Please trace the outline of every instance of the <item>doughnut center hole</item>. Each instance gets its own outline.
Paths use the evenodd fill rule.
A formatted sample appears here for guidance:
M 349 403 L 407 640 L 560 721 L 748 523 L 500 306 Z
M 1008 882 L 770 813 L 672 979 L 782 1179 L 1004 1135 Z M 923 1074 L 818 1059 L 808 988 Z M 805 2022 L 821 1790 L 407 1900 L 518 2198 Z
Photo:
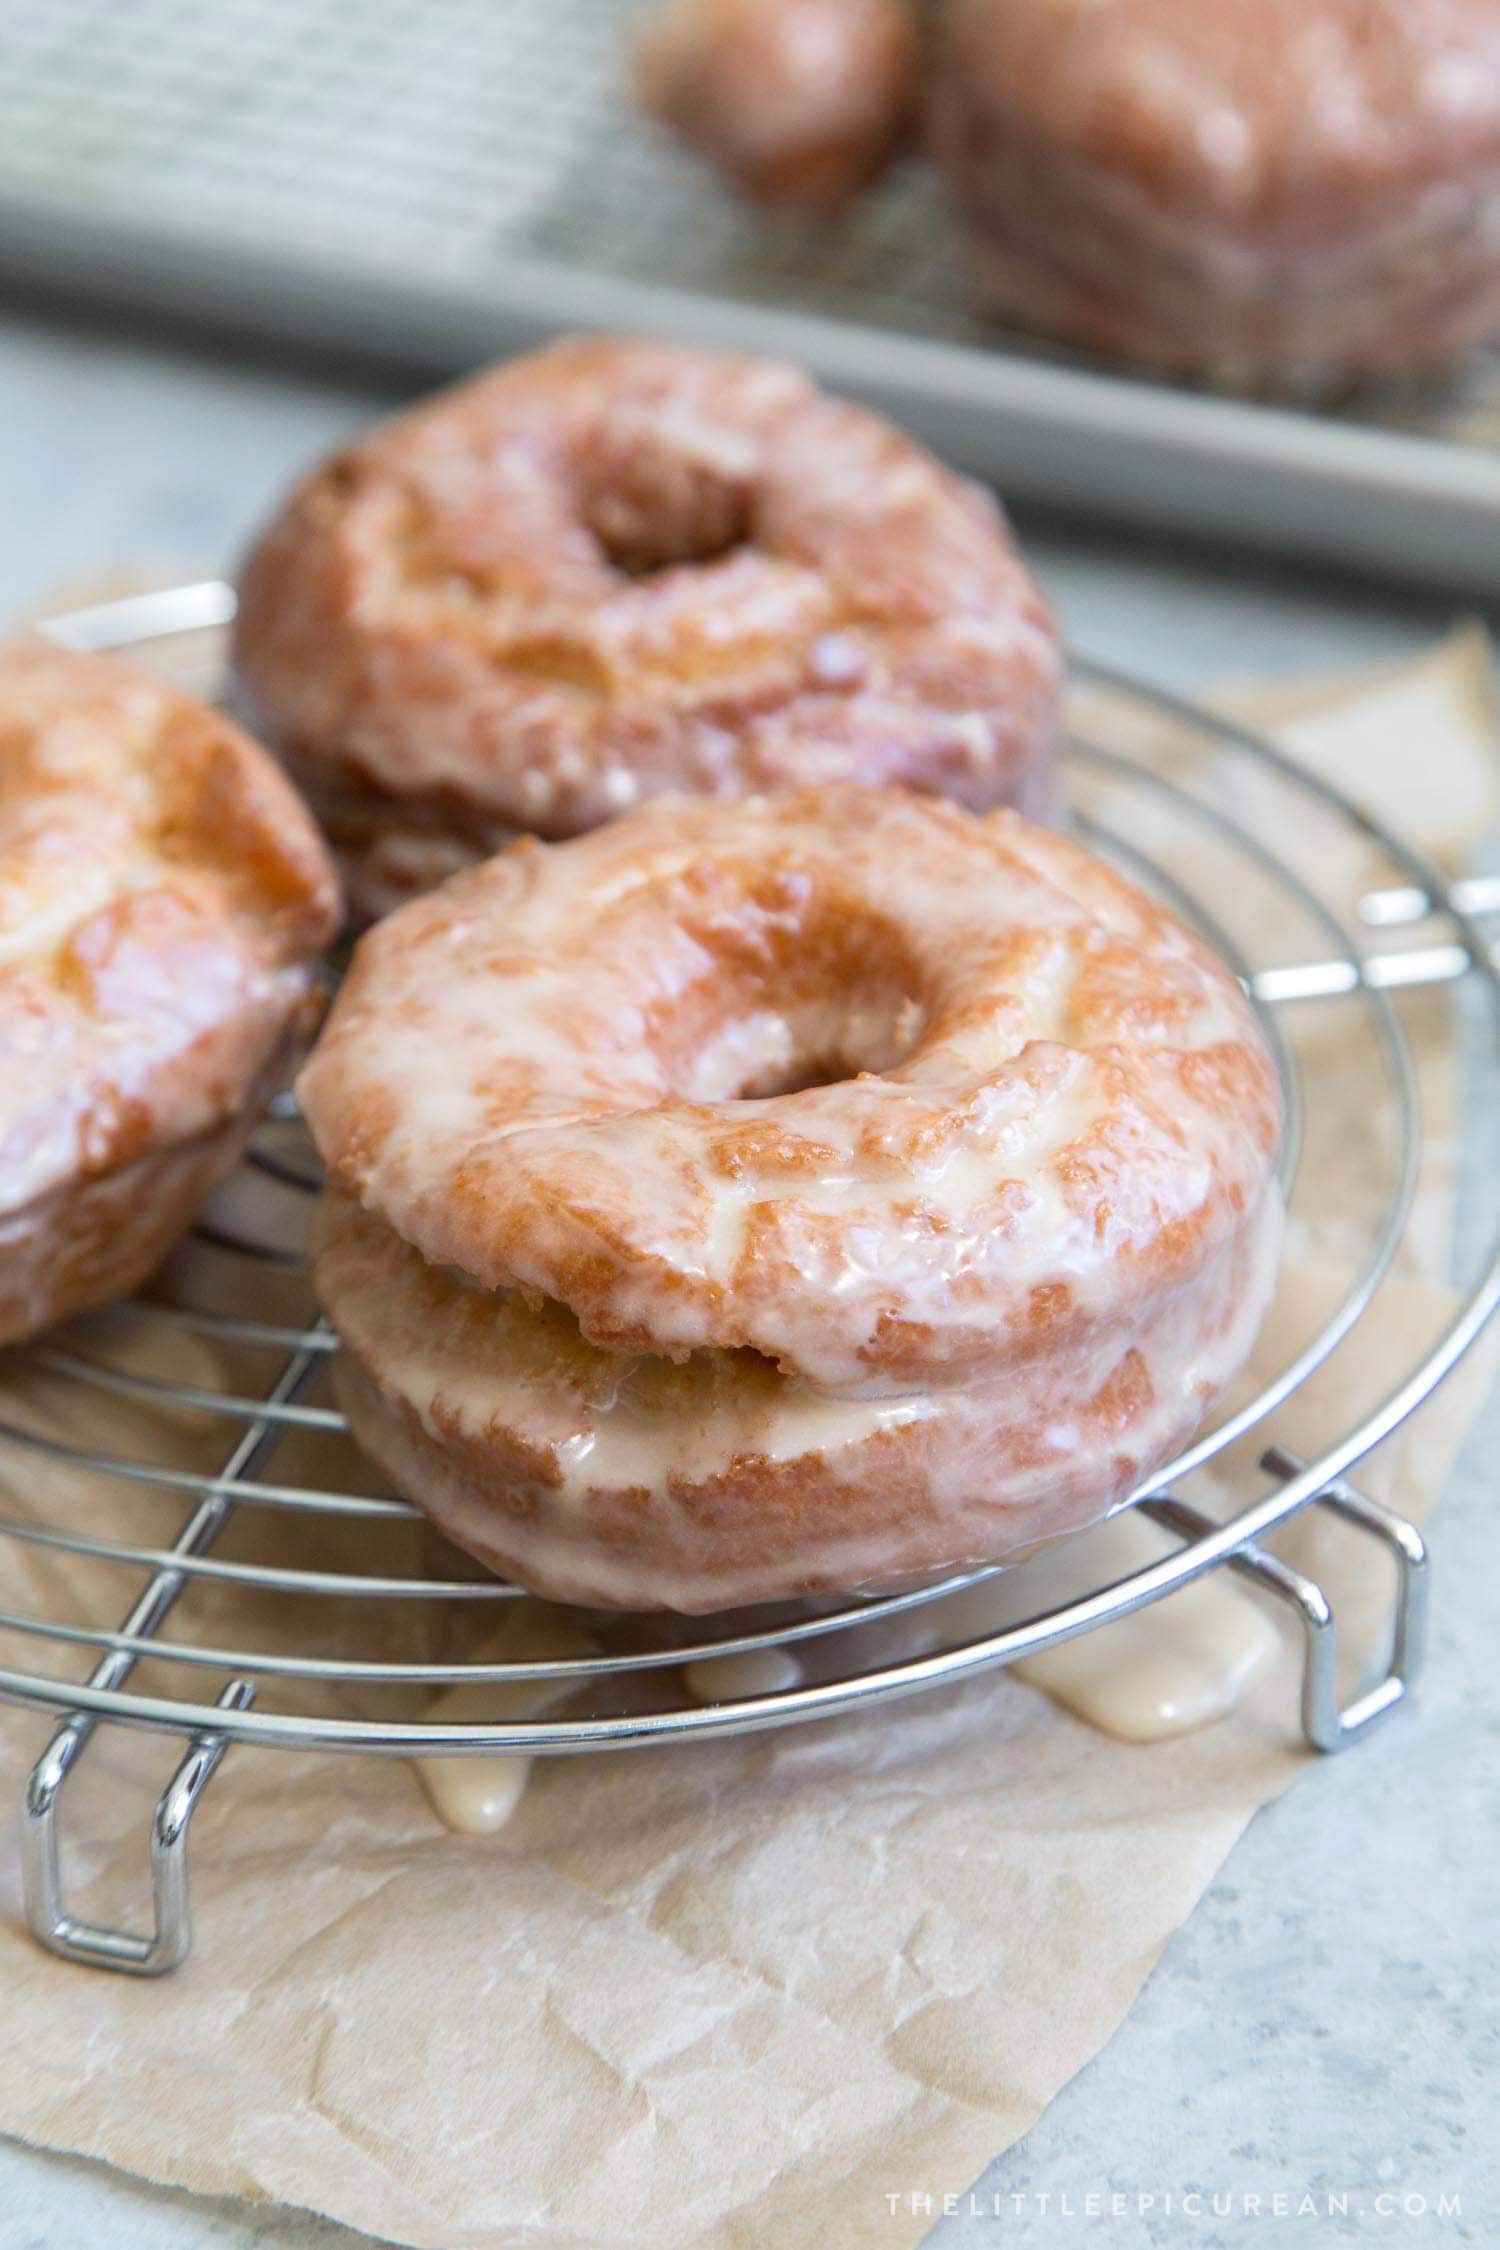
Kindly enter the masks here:
M 703 1098 L 716 1100 L 759 1100 L 847 1082 L 863 1073 L 882 1074 L 895 1069 L 908 1059 L 919 1039 L 924 1020 L 921 1003 L 905 995 L 882 993 L 850 996 L 845 1000 L 784 1010 L 767 1009 L 729 1021 L 698 1059 L 698 1073 L 715 1084 L 716 1090 Z
M 627 579 L 648 579 L 671 569 L 708 565 L 724 559 L 752 540 L 754 488 L 751 454 L 740 452 L 726 432 L 714 431 L 714 445 L 688 443 L 679 432 L 665 430 L 647 417 L 626 416 L 606 432 L 599 432 L 576 466 L 578 503 L 582 520 L 612 568 Z
M 881 1075 L 899 1068 L 914 1052 L 925 1026 L 926 1012 L 921 1002 L 904 991 L 856 991 L 846 994 L 750 1009 L 721 1021 L 690 1058 L 686 1075 L 689 1098 L 714 1102 L 755 1101 L 848 1082 L 863 1073 Z
M 808 870 L 797 865 L 706 861 L 683 870 L 674 883 L 668 934 L 658 931 L 659 961 L 670 964 L 645 1022 L 661 1090 L 690 1101 L 716 1104 L 759 1101 L 897 1071 L 913 1057 L 927 1033 L 934 996 L 930 969 L 906 928 L 835 863 Z
M 750 524 L 748 504 L 738 513 L 727 508 L 695 518 L 685 513 L 677 516 L 667 512 L 656 515 L 641 508 L 630 494 L 601 494 L 588 519 L 588 526 L 612 568 L 631 580 L 647 580 L 672 569 L 706 565 L 725 559 L 749 542 Z

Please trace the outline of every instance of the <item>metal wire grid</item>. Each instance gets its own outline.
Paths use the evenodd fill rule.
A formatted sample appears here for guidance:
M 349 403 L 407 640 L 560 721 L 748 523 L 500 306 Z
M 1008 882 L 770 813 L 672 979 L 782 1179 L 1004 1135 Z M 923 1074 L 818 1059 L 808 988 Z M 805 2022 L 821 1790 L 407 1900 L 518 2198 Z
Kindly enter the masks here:
M 1256 1396 L 1161 1471 L 1139 1503 L 1181 1541 L 1160 1563 L 977 1635 L 960 1624 L 951 1645 L 904 1651 L 880 1632 L 920 1610 L 940 1619 L 945 1601 L 992 1575 L 981 1571 L 903 1595 L 672 1624 L 637 1621 L 626 1644 L 595 1656 L 526 1660 L 467 1650 L 404 1656 L 327 1653 L 301 1623 L 307 1614 L 384 1621 L 397 1605 L 423 1620 L 502 1615 L 517 1590 L 443 1562 L 389 1572 L 367 1567 L 371 1533 L 418 1520 L 406 1502 L 375 1491 L 335 1489 L 316 1474 L 275 1478 L 279 1448 L 342 1429 L 338 1411 L 311 1398 L 335 1341 L 317 1317 L 269 1318 L 153 1300 L 130 1317 L 260 1353 L 275 1370 L 255 1391 L 186 1385 L 107 1364 L 71 1331 L 30 1347 L 29 1362 L 78 1390 L 215 1417 L 237 1433 L 222 1462 L 205 1472 L 83 1447 L 0 1421 L 0 1447 L 91 1476 L 183 1495 L 191 1509 L 175 1535 L 155 1544 L 0 1517 L 0 1543 L 24 1542 L 144 1581 L 118 1630 L 4 1606 L 0 1631 L 47 1651 L 34 1668 L 0 1668 L 0 1697 L 66 1715 L 32 1778 L 27 1807 L 27 1909 L 39 1939 L 72 1959 L 149 1974 L 174 1965 L 189 1945 L 185 1843 L 189 1813 L 229 1742 L 402 1754 L 503 1750 L 575 1753 L 726 1734 L 809 1719 L 970 1676 L 1127 1614 L 1225 1562 L 1294 1607 L 1306 1638 L 1302 1725 L 1317 1748 L 1335 1750 L 1398 1704 L 1419 1657 L 1424 1549 L 1416 1530 L 1350 1487 L 1344 1473 L 1403 1421 L 1467 1349 L 1500 1299 L 1500 1240 L 1491 1244 L 1459 1313 L 1397 1385 L 1307 1463 L 1273 1442 L 1260 1457 L 1268 1482 L 1215 1522 L 1176 1488 L 1251 1432 L 1274 1433 L 1276 1411 L 1351 1332 L 1396 1256 L 1412 1206 L 1422 1146 L 1411 1053 L 1390 989 L 1468 980 L 1484 999 L 1487 1031 L 1500 1022 L 1500 981 L 1474 912 L 1500 909 L 1500 884 L 1457 884 L 1333 788 L 1256 735 L 1097 665 L 1074 664 L 1130 710 L 1164 716 L 1378 849 L 1401 879 L 1363 902 L 1370 925 L 1441 925 L 1436 941 L 1372 954 L 1263 835 L 1126 749 L 1075 735 L 1069 753 L 1080 781 L 1102 777 L 1127 806 L 1158 802 L 1280 899 L 1300 936 L 1316 932 L 1322 950 L 1266 966 L 1247 961 L 1226 924 L 1130 834 L 1093 812 L 1081 821 L 1095 845 L 1174 900 L 1223 950 L 1255 999 L 1289 1096 L 1284 1183 L 1294 1184 L 1307 1097 L 1282 1015 L 1304 1001 L 1354 1007 L 1371 1070 L 1393 1117 L 1390 1175 L 1361 1266 L 1339 1305 Z M 62 1784 L 101 1719 L 186 1735 L 189 1748 L 158 1808 L 151 1844 L 158 1921 L 150 1937 L 81 1923 L 64 1908 L 55 1823 Z M 1398 1569 L 1391 1662 L 1374 1685 L 1339 1709 L 1333 1613 L 1321 1589 L 1264 1549 L 1264 1536 L 1311 1503 L 1325 1503 L 1388 1546 Z M 138 598 L 53 622 L 57 638 L 93 648 L 161 640 L 231 615 L 230 589 L 211 584 Z M 795 1687 L 701 1703 L 683 1693 L 679 1668 L 695 1659 L 791 1646 L 816 1656 L 819 1676 Z M 416 1706 L 452 1683 L 508 1683 L 565 1682 L 589 1707 L 484 1721 L 424 1716 Z M 249 1517 L 291 1531 L 310 1520 L 336 1541 L 334 1568 L 214 1553 L 228 1527 Z M 231 1213 L 199 1222 L 198 1245 L 263 1277 L 296 1265 L 280 1223 L 247 1223 Z M 318 1186 L 308 1154 L 289 1142 L 291 1107 L 286 1097 L 247 1161 L 247 1179 L 297 1202 Z M 293 1646 L 233 1641 L 237 1607 L 271 1593 L 293 1606 Z M 183 1595 L 207 1589 L 220 1601 L 225 1635 L 173 1638 L 163 1630 Z M 147 1692 L 133 1677 L 143 1662 L 206 1677 L 203 1694 Z M 371 1716 L 358 1700 L 374 1691 L 400 1697 L 399 1716 Z M 70 1676 L 66 1660 L 98 1651 L 87 1681 Z M 257 1709 L 257 1692 L 270 1688 L 292 1708 Z
M 1086 361 L 1001 332 L 973 312 L 953 225 L 928 167 L 909 163 L 836 224 L 770 220 L 706 185 L 701 166 L 643 123 L 627 96 L 630 0 L 430 0 L 420 9 L 392 0 L 220 0 L 188 10 L 173 0 L 8 0 L 0 46 L 0 189 L 179 229 L 185 216 L 226 247 L 331 256 L 348 268 L 461 278 L 479 294 L 514 292 L 518 263 L 671 288 L 701 297 L 858 322 L 905 336 L 992 347 L 1078 366 Z M 1355 419 L 1489 449 L 1500 448 L 1500 354 L 1480 354 L 1451 382 L 1386 388 L 1346 411 Z
M 274 238 L 289 219 L 359 256 L 389 256 L 393 235 L 429 255 L 481 256 L 487 243 L 523 227 L 550 184 L 563 148 L 582 150 L 617 87 L 623 14 L 611 0 L 572 0 L 545 10 L 502 0 L 443 0 L 417 11 L 396 0 L 254 0 L 185 11 L 170 0 L 14 0 L 7 12 L 4 49 L 5 173 L 18 182 L 65 184 L 104 197 L 126 193 L 169 212 L 187 195 L 231 236 Z

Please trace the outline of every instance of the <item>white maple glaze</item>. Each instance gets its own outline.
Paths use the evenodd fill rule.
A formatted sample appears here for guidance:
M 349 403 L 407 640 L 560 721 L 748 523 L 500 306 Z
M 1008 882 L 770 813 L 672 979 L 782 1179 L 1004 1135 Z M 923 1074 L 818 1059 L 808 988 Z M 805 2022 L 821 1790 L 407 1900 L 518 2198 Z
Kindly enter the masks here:
M 436 1814 L 450 1830 L 469 1835 L 495 1835 L 511 1821 L 525 1791 L 533 1761 L 530 1755 L 515 1753 L 420 1757 L 412 1762 Z M 426 1714 L 429 1723 L 499 1722 L 541 1717 L 565 1700 L 577 1683 L 565 1676 L 509 1682 L 464 1682 L 437 1695 Z M 597 1653 L 595 1642 L 578 1626 L 527 1605 L 485 1652 L 485 1661 L 565 1660 Z

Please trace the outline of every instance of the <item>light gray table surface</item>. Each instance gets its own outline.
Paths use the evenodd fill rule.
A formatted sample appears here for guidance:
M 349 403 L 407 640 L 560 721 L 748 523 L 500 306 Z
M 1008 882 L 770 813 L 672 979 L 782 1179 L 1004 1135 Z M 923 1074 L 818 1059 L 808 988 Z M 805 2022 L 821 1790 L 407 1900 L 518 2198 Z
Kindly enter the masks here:
M 1494 1510 L 1500 1401 L 1495 1402 L 1444 1497 L 1436 1522 L 1435 1617 L 1430 1663 L 1417 1707 L 1371 1745 L 1321 1765 L 1255 1821 L 1112 2041 L 973 2190 L 966 2180 L 913 2180 L 914 2192 L 958 2196 L 959 2211 L 933 2217 L 941 2250 L 1102 2240 L 1113 2250 L 1165 2244 L 1500 2241 L 1496 2108 L 1500 1759 L 1493 1675 L 1500 1625 Z M 0 312 L 0 615 L 115 572 L 223 571 L 292 472 L 398 395 L 374 375 L 320 370 L 38 310 Z M 1040 522 L 1020 526 L 1077 647 L 1173 685 L 1236 674 L 1327 670 L 1401 654 L 1427 641 L 1467 605 Z M 367 2239 L 302 2213 L 199 2199 L 146 2186 L 97 2166 L 0 2141 L 0 2250 L 177 2250 L 199 2244 L 329 2250 Z M 1438 2197 L 1459 2198 L 1459 2214 L 1440 2215 Z M 1234 2206 L 1215 2217 L 1214 2191 Z M 1197 2189 L 1201 2213 L 1180 2206 Z

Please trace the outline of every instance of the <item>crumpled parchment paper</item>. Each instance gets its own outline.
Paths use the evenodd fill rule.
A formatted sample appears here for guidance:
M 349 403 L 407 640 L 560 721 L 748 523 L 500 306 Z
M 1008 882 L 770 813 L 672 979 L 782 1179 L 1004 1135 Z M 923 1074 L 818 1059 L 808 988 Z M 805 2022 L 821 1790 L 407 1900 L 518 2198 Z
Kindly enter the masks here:
M 197 2190 L 308 2206 L 400 2243 L 468 2250 L 585 2246 L 906 2244 L 922 2224 L 886 2198 L 919 2180 L 974 2177 L 1106 2040 L 1255 1809 L 1310 1765 L 1293 1727 L 1298 1660 L 1289 1637 L 1282 1661 L 1232 1717 L 1209 1731 L 1141 1749 L 1107 1740 L 1001 1674 L 848 1718 L 735 1741 L 543 1765 L 503 1836 L 468 1840 L 442 1831 L 409 1768 L 383 1760 L 234 1749 L 195 1817 L 192 1848 L 198 1945 L 185 1969 L 159 1984 L 93 1974 L 50 1959 L 23 1932 L 15 1848 L 0 1855 L 0 2130 Z M 1399 672 L 1252 698 L 1297 749 L 1454 859 L 1492 823 L 1493 724 L 1485 643 L 1470 631 Z M 1432 1138 L 1417 1227 L 1361 1336 L 1277 1424 L 1306 1445 L 1397 1374 L 1443 1320 L 1457 1097 L 1444 992 L 1410 1003 Z M 1369 1092 L 1335 1006 L 1305 1033 L 1320 1049 L 1322 1128 L 1309 1136 L 1309 1186 L 1259 1368 L 1341 1291 L 1343 1238 L 1361 1224 Z M 177 1747 L 106 1728 L 67 1791 L 68 1881 L 80 1906 L 140 1918 L 147 1809 Z M 1485 1374 L 1476 1361 L 1366 1467 L 1362 1481 L 1415 1517 L 1424 1515 L 1465 1432 Z M 1387 1565 L 1319 1516 L 1282 1539 L 1333 1591 L 1348 1648 L 1369 1653 L 1389 1596 Z M 117 1620 L 124 1574 L 5 1542 L 3 1604 Z M 0 1410 L 88 1441 L 159 1451 L 164 1433 L 131 1425 L 154 1409 L 96 1400 L 82 1433 L 75 1390 L 13 1364 L 0 1379 Z M 0 1509 L 41 1521 L 127 1507 L 116 1486 L 82 1498 L 34 1458 L 0 1446 Z M 49 1723 L 14 1711 L 0 1715 L 0 1785 L 13 1803 Z M 223 1441 L 188 1416 L 168 1433 L 185 1461 Z M 135 1494 L 165 1529 L 181 1510 Z

